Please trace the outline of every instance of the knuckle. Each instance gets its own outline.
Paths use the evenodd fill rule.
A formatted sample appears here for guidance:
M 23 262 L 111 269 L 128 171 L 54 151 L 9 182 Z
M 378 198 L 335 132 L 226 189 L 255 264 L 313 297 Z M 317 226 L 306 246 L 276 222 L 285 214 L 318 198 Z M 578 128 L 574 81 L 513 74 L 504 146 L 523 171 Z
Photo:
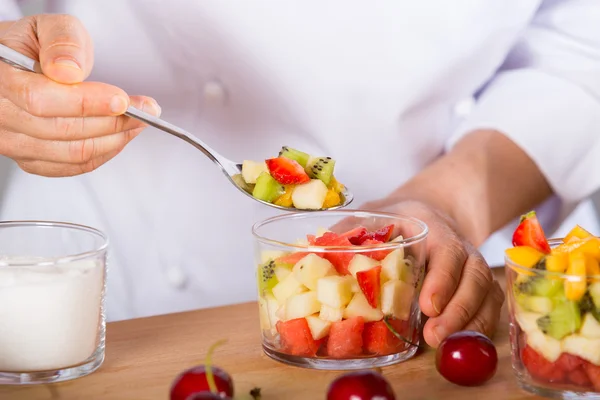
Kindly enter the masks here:
M 473 317 L 471 324 L 475 330 L 486 335 L 488 335 L 492 332 L 489 331 L 490 329 L 489 323 L 479 314 L 478 314 Z
M 40 117 L 44 117 L 43 110 L 44 108 L 42 99 L 40 93 L 42 93 L 43 89 L 35 87 L 28 83 L 22 86 L 21 86 L 19 94 L 25 109 L 28 113 L 34 116 Z
M 452 314 L 456 316 L 456 319 L 460 322 L 460 326 L 463 327 L 467 325 L 471 319 L 472 317 L 471 313 L 467 307 L 466 308 L 463 304 L 456 302 L 458 303 L 451 304 L 451 308 Z
M 489 289 L 493 281 L 493 276 L 488 266 L 479 267 L 477 264 L 471 268 L 468 268 L 464 270 L 465 278 L 471 281 L 476 285 L 483 291 L 487 292 Z
M 54 123 L 53 132 L 54 137 L 51 139 L 68 140 L 73 140 L 77 138 L 84 131 L 85 123 L 83 118 L 71 118 L 57 117 L 53 119 Z
M 455 263 L 463 263 L 468 257 L 468 253 L 459 237 L 455 235 L 451 235 L 446 242 L 447 249 L 450 257 Z
M 95 150 L 95 140 L 92 138 L 88 138 L 86 139 L 69 142 L 69 161 L 76 164 L 84 164 L 89 162 L 93 157 Z

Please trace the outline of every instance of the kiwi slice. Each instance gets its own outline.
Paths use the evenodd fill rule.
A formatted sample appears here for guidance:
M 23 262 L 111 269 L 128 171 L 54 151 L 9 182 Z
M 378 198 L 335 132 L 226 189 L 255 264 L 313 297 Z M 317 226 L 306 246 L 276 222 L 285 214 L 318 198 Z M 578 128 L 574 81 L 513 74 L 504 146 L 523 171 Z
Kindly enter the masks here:
M 285 191 L 284 187 L 273 178 L 270 174 L 266 172 L 262 172 L 257 179 L 256 183 L 252 192 L 252 194 L 255 198 L 271 203 L 281 195 Z
M 588 289 L 584 295 L 579 301 L 579 307 L 582 313 L 590 312 L 596 320 L 600 321 L 600 309 L 596 305 L 593 296 Z
M 303 168 L 306 168 L 310 155 L 295 149 L 291 148 L 287 146 L 283 146 L 279 153 L 279 156 L 294 160 L 298 162 Z
M 588 287 L 588 292 L 591 297 L 596 308 L 600 309 L 600 282 L 593 282 L 595 283 L 591 283 Z
M 268 292 L 271 292 L 272 288 L 279 282 L 275 274 L 275 270 L 276 264 L 273 260 L 270 260 L 264 264 L 260 265 L 257 273 L 258 287 L 260 295 L 263 296 Z
M 330 157 L 311 157 L 308 161 L 305 169 L 309 176 L 313 179 L 318 179 L 322 181 L 325 185 L 329 185 L 334 171 L 335 161 Z
M 566 301 L 556 305 L 550 313 L 537 319 L 537 324 L 540 330 L 545 334 L 559 340 L 568 335 L 577 331 L 581 326 L 581 312 L 576 302 L 570 301 Z
M 563 285 L 561 281 L 557 279 L 548 279 L 540 277 L 533 277 L 528 279 L 515 282 L 514 288 L 516 294 L 521 294 L 533 296 L 537 296 L 552 297 L 558 294 L 563 287 Z

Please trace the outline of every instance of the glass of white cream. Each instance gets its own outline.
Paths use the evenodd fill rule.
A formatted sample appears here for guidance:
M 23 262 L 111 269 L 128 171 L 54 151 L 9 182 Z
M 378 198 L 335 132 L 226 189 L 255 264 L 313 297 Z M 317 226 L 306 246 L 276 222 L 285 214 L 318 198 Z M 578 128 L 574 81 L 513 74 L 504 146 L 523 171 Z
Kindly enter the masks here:
M 29 384 L 59 382 L 86 376 L 100 367 L 104 360 L 105 346 L 105 327 L 104 296 L 106 284 L 106 261 L 108 240 L 105 234 L 93 228 L 69 223 L 38 221 L 9 221 L 0 223 L 0 384 Z

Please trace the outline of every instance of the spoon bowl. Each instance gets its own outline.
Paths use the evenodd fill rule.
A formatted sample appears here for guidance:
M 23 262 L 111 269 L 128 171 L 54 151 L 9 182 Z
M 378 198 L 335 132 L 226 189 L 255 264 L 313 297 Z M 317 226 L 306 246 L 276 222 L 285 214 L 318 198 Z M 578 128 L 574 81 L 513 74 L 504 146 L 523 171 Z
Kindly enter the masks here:
M 256 198 L 246 189 L 242 185 L 243 181 L 240 181 L 235 177 L 240 175 L 242 170 L 242 165 L 226 158 L 197 138 L 183 129 L 150 114 L 144 112 L 134 107 L 130 106 L 124 114 L 128 116 L 139 120 L 147 124 L 181 139 L 194 146 L 221 168 L 226 177 L 242 192 L 254 200 L 274 208 L 285 210 L 299 210 L 293 207 L 285 207 L 273 204 Z M 0 44 L 0 60 L 10 65 L 19 69 L 35 73 L 42 73 L 39 62 L 32 59 L 4 45 Z M 313 211 L 334 210 L 346 207 L 353 201 L 353 194 L 346 187 L 339 195 L 342 201 L 340 205 L 324 209 L 302 210 L 303 211 Z

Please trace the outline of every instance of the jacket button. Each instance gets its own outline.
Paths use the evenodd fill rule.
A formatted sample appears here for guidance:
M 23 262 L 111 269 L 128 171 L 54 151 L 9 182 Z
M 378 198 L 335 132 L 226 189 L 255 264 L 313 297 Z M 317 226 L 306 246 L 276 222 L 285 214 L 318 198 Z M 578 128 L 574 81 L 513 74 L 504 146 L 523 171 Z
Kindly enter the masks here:
M 176 265 L 173 265 L 166 268 L 166 275 L 169 285 L 177 289 L 183 288 L 187 282 L 187 278 L 182 268 Z
M 204 99 L 207 103 L 215 105 L 224 105 L 226 98 L 226 91 L 223 85 L 219 82 L 214 80 L 206 83 L 204 86 L 203 95 L 204 93 Z

